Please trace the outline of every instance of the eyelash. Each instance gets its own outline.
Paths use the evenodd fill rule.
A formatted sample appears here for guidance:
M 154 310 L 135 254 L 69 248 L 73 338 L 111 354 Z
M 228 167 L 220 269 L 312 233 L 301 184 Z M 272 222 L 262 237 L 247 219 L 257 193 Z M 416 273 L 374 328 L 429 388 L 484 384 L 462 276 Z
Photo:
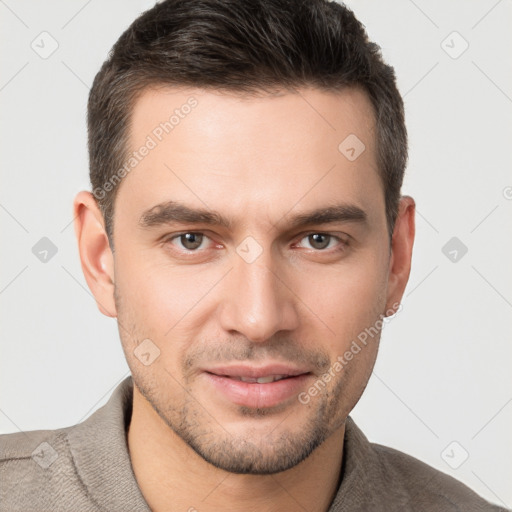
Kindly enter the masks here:
M 323 249 L 303 248 L 307 251 L 317 253 L 324 253 L 328 254 L 345 251 L 349 244 L 348 236 L 345 238 L 327 232 L 317 231 L 313 231 L 307 233 L 301 234 L 299 240 L 293 244 L 295 246 L 303 240 L 313 235 L 322 235 L 330 237 L 330 240 L 334 240 L 338 242 L 336 247 Z M 188 234 L 201 235 L 205 238 L 214 243 L 217 247 L 221 247 L 221 244 L 217 244 L 207 235 L 203 232 L 189 231 L 185 231 L 165 238 L 161 241 L 165 244 L 171 243 L 175 240 L 179 240 L 183 236 Z M 186 254 L 192 255 L 197 254 L 207 249 L 198 249 L 194 250 L 183 248 L 180 250 Z
M 330 237 L 329 243 L 333 240 L 337 242 L 337 245 L 334 247 L 322 249 L 309 248 L 305 248 L 306 250 L 311 251 L 317 253 L 324 253 L 328 254 L 345 250 L 348 245 L 348 239 L 343 239 L 339 236 L 333 234 L 319 231 L 321 232 L 312 232 L 302 235 L 299 241 L 299 243 L 303 240 L 308 238 L 313 235 L 321 235 L 325 236 Z
M 203 232 L 190 231 L 186 231 L 163 238 L 162 243 L 165 245 L 169 244 L 174 245 L 171 243 L 175 240 L 179 240 L 182 236 L 190 234 L 197 235 L 202 235 L 206 239 L 218 246 L 221 244 L 215 244 L 211 238 Z M 200 253 L 206 249 L 200 249 L 192 250 L 184 248 L 179 249 L 182 253 L 191 255 Z M 205 241 L 202 240 L 201 244 Z

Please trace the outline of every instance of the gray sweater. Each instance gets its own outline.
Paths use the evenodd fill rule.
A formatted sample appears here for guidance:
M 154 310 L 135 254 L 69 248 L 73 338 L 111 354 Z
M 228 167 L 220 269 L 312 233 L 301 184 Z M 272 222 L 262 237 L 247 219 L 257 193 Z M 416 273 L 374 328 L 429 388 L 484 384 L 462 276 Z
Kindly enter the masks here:
M 8 512 L 64 512 L 129 512 L 150 512 L 134 477 L 126 442 L 126 428 L 130 421 L 133 386 L 130 376 L 117 387 L 108 403 L 83 422 L 74 426 L 56 430 L 24 432 L 0 436 L 0 510 Z M 328 512 L 397 511 L 457 511 L 466 512 L 507 510 L 488 503 L 460 482 L 401 452 L 369 442 L 349 416 L 346 426 L 341 485 Z

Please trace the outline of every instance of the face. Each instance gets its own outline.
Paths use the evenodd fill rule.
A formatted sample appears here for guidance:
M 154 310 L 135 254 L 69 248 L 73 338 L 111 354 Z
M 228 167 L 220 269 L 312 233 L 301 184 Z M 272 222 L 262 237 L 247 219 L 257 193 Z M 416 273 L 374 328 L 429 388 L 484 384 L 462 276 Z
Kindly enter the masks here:
M 261 474 L 287 470 L 306 458 L 315 448 L 340 429 L 365 388 L 376 358 L 379 334 L 362 344 L 360 334 L 378 324 L 393 300 L 389 291 L 390 248 L 383 189 L 377 170 L 374 117 L 368 97 L 358 90 L 329 93 L 311 89 L 254 98 L 195 90 L 162 89 L 144 92 L 134 107 L 129 149 L 141 155 L 118 187 L 114 218 L 115 305 L 123 347 L 137 388 L 165 423 L 207 461 L 230 472 Z M 361 349 L 348 361 L 344 355 L 356 341 Z

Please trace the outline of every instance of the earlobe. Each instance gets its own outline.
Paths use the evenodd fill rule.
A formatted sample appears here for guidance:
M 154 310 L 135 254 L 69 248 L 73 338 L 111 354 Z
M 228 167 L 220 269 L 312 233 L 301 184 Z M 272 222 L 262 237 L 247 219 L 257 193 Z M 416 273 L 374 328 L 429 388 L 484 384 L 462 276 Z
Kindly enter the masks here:
M 399 210 L 393 232 L 391 244 L 391 253 L 388 277 L 388 286 L 386 311 L 396 311 L 398 308 L 408 281 L 411 268 L 411 262 L 415 233 L 415 203 L 412 197 L 404 196 L 400 199 Z
M 114 263 L 113 256 L 105 229 L 103 216 L 93 195 L 86 191 L 80 191 L 74 201 L 74 223 L 82 269 L 88 285 L 95 299 L 100 312 L 109 317 L 117 317 L 114 296 Z

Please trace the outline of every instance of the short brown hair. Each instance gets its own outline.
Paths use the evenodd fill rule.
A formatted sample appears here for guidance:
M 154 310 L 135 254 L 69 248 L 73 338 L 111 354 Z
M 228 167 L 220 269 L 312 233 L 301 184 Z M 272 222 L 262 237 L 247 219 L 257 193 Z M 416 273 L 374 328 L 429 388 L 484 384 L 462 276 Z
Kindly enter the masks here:
M 127 155 L 130 117 L 135 102 L 141 92 L 151 86 L 168 85 L 218 89 L 241 93 L 257 93 L 310 86 L 327 91 L 335 91 L 348 87 L 360 87 L 367 93 L 373 105 L 376 121 L 377 162 L 384 189 L 388 227 L 391 235 L 397 214 L 401 187 L 407 159 L 407 133 L 405 128 L 403 102 L 396 86 L 394 69 L 383 62 L 379 47 L 370 41 L 363 26 L 348 8 L 334 1 L 320 0 L 165 0 L 144 13 L 121 35 L 95 78 L 89 97 L 88 108 L 88 124 L 90 176 L 94 194 L 105 219 L 107 233 L 112 246 L 114 200 L 118 186 L 105 186 L 115 178 Z

